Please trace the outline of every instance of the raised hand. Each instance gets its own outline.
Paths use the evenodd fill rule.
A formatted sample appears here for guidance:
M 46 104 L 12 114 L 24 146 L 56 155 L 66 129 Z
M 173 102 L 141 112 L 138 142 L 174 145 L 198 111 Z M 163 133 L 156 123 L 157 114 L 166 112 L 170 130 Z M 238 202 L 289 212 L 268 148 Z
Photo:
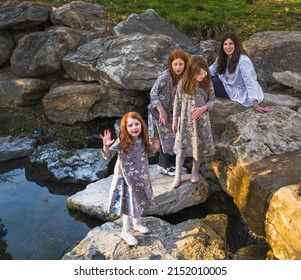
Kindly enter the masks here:
M 102 140 L 103 144 L 103 150 L 106 151 L 108 150 L 110 146 L 114 143 L 115 139 L 113 141 L 111 138 L 111 133 L 109 129 L 105 130 L 104 129 L 104 133 L 103 135 L 101 134 L 99 135 Z

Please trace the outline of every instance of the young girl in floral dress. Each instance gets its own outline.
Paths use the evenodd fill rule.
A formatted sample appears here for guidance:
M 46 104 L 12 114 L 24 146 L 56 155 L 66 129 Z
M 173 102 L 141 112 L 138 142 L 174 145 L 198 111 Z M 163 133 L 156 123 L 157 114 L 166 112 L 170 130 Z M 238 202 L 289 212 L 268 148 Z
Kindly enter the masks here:
M 123 228 L 121 234 L 121 238 L 125 240 L 129 245 L 134 245 L 138 244 L 137 240 L 133 235 L 131 231 L 131 222 L 134 229 L 142 233 L 148 233 L 149 229 L 141 224 L 141 217 L 143 210 L 150 207 L 153 203 L 153 194 L 149 172 L 148 155 L 156 152 L 160 149 L 159 141 L 150 143 L 146 124 L 140 115 L 135 112 L 129 112 L 122 117 L 120 125 L 120 131 L 116 141 L 111 139 L 111 131 L 105 130 L 103 135 L 99 134 L 103 142 L 103 154 L 105 158 L 112 158 L 117 151 L 118 157 L 115 166 L 110 192 L 109 208 L 108 212 L 123 216 Z
M 163 72 L 157 79 L 151 90 L 150 95 L 151 102 L 150 103 L 149 108 L 153 108 L 154 113 L 149 109 L 148 126 L 150 138 L 158 137 L 160 139 L 161 149 L 159 153 L 158 171 L 163 174 L 171 176 L 175 176 L 175 169 L 170 162 L 170 155 L 174 155 L 173 148 L 175 139 L 175 135 L 172 130 L 172 126 L 173 104 L 177 86 L 180 79 L 185 71 L 188 60 L 188 55 L 182 50 L 175 50 L 170 53 L 167 64 L 168 69 Z
M 176 172 L 172 187 L 175 188 L 179 187 L 181 180 L 181 171 L 185 157 L 193 157 L 193 164 L 191 178 L 191 183 L 196 183 L 200 180 L 199 169 L 202 156 L 206 157 L 214 155 L 214 147 L 209 114 L 208 110 L 212 107 L 215 97 L 208 66 L 206 61 L 202 56 L 196 55 L 189 59 L 186 70 L 178 86 L 174 104 L 172 129 L 176 134 L 174 149 L 176 156 Z

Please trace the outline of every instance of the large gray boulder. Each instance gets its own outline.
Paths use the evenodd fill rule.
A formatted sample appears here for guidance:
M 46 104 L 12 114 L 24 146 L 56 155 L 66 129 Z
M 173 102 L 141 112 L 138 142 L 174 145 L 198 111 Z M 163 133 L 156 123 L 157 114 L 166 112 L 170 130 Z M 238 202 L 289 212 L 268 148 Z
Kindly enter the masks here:
M 31 33 L 22 37 L 18 42 L 18 44 L 11 57 L 11 71 L 16 75 L 22 77 L 34 77 L 53 74 L 62 70 L 62 60 L 64 56 L 75 51 L 79 46 L 87 42 L 87 38 L 80 32 L 66 27 L 58 27 L 56 28 L 45 31 Z
M 182 182 L 179 188 L 175 189 L 170 188 L 173 178 L 165 175 L 159 174 L 157 170 L 157 164 L 153 165 L 150 165 L 152 184 L 156 205 L 151 208 L 144 211 L 144 215 L 166 215 L 175 213 L 185 208 L 193 206 L 206 201 L 209 195 L 209 186 L 205 179 L 201 178 L 200 182 L 196 184 L 192 184 L 190 181 L 191 174 L 182 174 Z M 88 185 L 85 190 L 79 192 L 69 197 L 67 201 L 68 208 L 79 210 L 87 214 L 103 220 L 115 220 L 119 217 L 107 212 L 108 206 L 108 200 L 111 182 L 112 182 L 113 175 Z
M 21 138 L 16 138 L 9 136 L 5 137 L 0 137 L 0 163 L 11 160 L 29 156 L 33 153 L 36 144 L 36 140 L 32 138 L 25 137 Z
M 251 57 L 258 75 L 258 80 L 270 83 L 276 83 L 273 74 L 275 72 L 279 72 L 288 71 L 300 73 L 301 65 L 301 59 L 298 59 L 300 55 L 301 41 L 301 31 L 266 31 L 268 32 L 257 33 L 253 35 L 247 40 L 243 41 L 243 46 L 247 51 Z
M 58 182 L 65 183 L 87 183 L 94 182 L 106 176 L 108 172 L 108 167 L 109 161 L 104 159 L 101 154 L 101 150 L 94 148 L 87 148 L 71 151 L 63 150 L 46 145 L 43 145 L 34 150 L 30 157 L 30 161 L 33 166 L 46 166 L 48 171 Z
M 48 90 L 52 82 L 48 80 L 37 78 L 24 78 L 18 77 L 14 75 L 10 72 L 0 73 L 0 105 L 3 106 L 15 107 L 16 106 L 27 106 L 39 103 L 44 95 Z
M 301 68 L 300 71 L 298 73 L 289 71 L 279 72 L 275 72 L 272 74 L 276 81 L 284 85 L 295 89 L 301 93 L 301 72 Z M 301 96 L 301 94 L 300 93 L 300 98 Z
M 74 124 L 80 122 L 86 122 L 94 119 L 98 117 L 121 117 L 126 113 L 130 111 L 136 111 L 142 114 L 146 111 L 146 107 L 149 102 L 149 100 L 146 94 L 136 91 L 123 90 L 98 83 L 93 83 L 69 81 L 64 81 L 53 85 L 49 91 L 44 97 L 42 101 L 44 106 L 44 111 L 48 119 L 56 123 L 69 124 Z
M 138 33 L 116 37 L 108 37 L 104 39 L 96 39 L 89 43 L 81 47 L 74 53 L 65 56 L 63 60 L 63 65 L 64 69 L 71 78 L 78 81 L 98 81 L 111 87 L 123 89 L 145 91 L 151 89 L 159 74 L 165 70 L 168 56 L 171 50 L 175 49 L 175 45 L 171 37 L 164 35 L 157 34 L 153 35 L 147 35 Z
M 85 29 L 88 25 L 89 22 L 103 20 L 105 19 L 105 14 L 103 10 L 100 5 L 93 4 L 80 1 L 75 1 L 70 3 L 62 5 L 57 7 L 53 7 L 53 10 L 50 16 L 50 19 L 53 25 L 67 26 L 73 29 Z
M 44 4 L 40 3 L 24 2 L 19 3 L 15 2 L 9 2 L 5 3 L 0 6 L 0 30 L 5 28 L 10 29 L 26 29 L 30 28 L 46 23 L 49 18 L 51 11 L 51 6 Z
M 160 34 L 172 37 L 173 42 L 180 48 L 187 50 L 191 48 L 197 44 L 192 38 L 181 32 L 177 30 L 169 23 L 163 19 L 152 9 L 147 9 L 144 13 L 140 14 L 131 14 L 126 20 L 122 21 L 115 26 L 114 29 L 115 34 L 119 36 L 128 35 L 135 33 L 141 33 L 147 35 Z
M 150 234 L 146 235 L 139 233 L 134 233 L 139 243 L 137 246 L 133 247 L 127 245 L 120 237 L 122 226 L 122 218 L 114 222 L 107 222 L 100 227 L 96 227 L 88 233 L 86 237 L 74 248 L 63 256 L 63 260 L 160 260 L 226 260 L 226 239 L 228 220 L 226 215 L 217 214 L 215 215 L 209 215 L 202 219 L 194 219 L 186 221 L 176 225 L 172 225 L 158 218 L 152 217 L 147 217 L 142 220 L 151 230 Z
M 210 112 L 213 136 L 216 143 L 226 129 L 226 125 L 228 118 L 234 114 L 241 112 L 250 111 L 254 111 L 253 107 L 245 107 L 238 103 L 226 98 L 216 98 L 216 99 Z M 301 98 L 291 96 L 282 94 L 265 93 L 264 101 L 260 104 L 263 106 L 267 106 L 273 109 L 274 106 L 282 107 L 286 107 L 296 111 L 301 107 Z

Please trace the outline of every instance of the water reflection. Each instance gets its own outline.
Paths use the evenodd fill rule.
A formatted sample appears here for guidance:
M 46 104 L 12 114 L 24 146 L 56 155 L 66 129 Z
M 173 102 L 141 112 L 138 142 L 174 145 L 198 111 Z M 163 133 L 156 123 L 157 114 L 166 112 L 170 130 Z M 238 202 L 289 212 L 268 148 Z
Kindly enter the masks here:
M 74 246 L 83 239 L 91 228 L 101 223 L 97 218 L 86 217 L 79 213 L 69 211 L 66 205 L 68 195 L 66 187 L 63 192 L 57 187 L 50 190 L 35 183 L 27 180 L 27 168 L 21 167 L 26 161 L 21 164 L 20 162 L 14 162 L 19 168 L 8 171 L 11 168 L 7 166 L 1 168 L 2 175 L 0 175 L 0 215 L 1 219 L 0 232 L 1 243 L 0 250 L 0 259 L 9 259 L 30 260 L 47 259 L 51 260 L 60 258 L 65 251 Z M 79 190 L 72 190 L 73 194 Z
M 12 258 L 11 254 L 7 252 L 7 246 L 5 238 L 5 236 L 7 232 L 3 223 L 2 224 L 2 220 L 0 217 L 0 259 L 3 259 L 8 260 L 12 259 Z

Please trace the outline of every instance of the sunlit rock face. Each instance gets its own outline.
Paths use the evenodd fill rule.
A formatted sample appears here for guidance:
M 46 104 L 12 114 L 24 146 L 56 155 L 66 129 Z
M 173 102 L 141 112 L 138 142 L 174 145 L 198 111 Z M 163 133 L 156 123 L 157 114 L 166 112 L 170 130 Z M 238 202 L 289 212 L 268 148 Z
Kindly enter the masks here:
M 300 184 L 301 140 L 301 119 L 299 113 L 287 108 L 274 107 L 271 113 L 265 114 L 255 113 L 252 109 L 229 117 L 224 132 L 216 145 L 216 153 L 213 160 L 212 165 L 222 187 L 234 200 L 239 209 L 242 216 L 248 224 L 250 229 L 254 234 L 266 237 L 267 241 L 271 246 L 275 256 L 281 259 L 295 259 L 297 255 L 301 254 L 301 250 L 296 248 L 295 239 L 300 237 L 301 222 L 283 207 L 283 216 L 291 220 L 290 225 L 283 223 L 272 213 L 277 213 L 270 210 L 269 219 L 267 213 L 268 209 L 278 208 L 275 198 L 271 199 L 283 186 Z M 301 210 L 298 196 L 285 196 L 283 203 L 293 208 L 299 204 L 297 212 Z M 275 238 L 275 233 L 282 238 Z M 274 252 L 274 247 L 277 242 L 277 248 Z M 283 245 L 281 240 L 283 237 Z
M 288 259 L 301 260 L 301 243 L 300 239 L 301 233 L 301 182 L 300 184 L 285 186 L 274 192 L 271 198 L 269 207 L 267 211 L 265 224 L 266 228 L 266 235 L 269 242 L 273 248 L 273 252 L 276 257 L 280 259 Z M 300 155 L 299 157 L 299 163 L 300 161 Z

